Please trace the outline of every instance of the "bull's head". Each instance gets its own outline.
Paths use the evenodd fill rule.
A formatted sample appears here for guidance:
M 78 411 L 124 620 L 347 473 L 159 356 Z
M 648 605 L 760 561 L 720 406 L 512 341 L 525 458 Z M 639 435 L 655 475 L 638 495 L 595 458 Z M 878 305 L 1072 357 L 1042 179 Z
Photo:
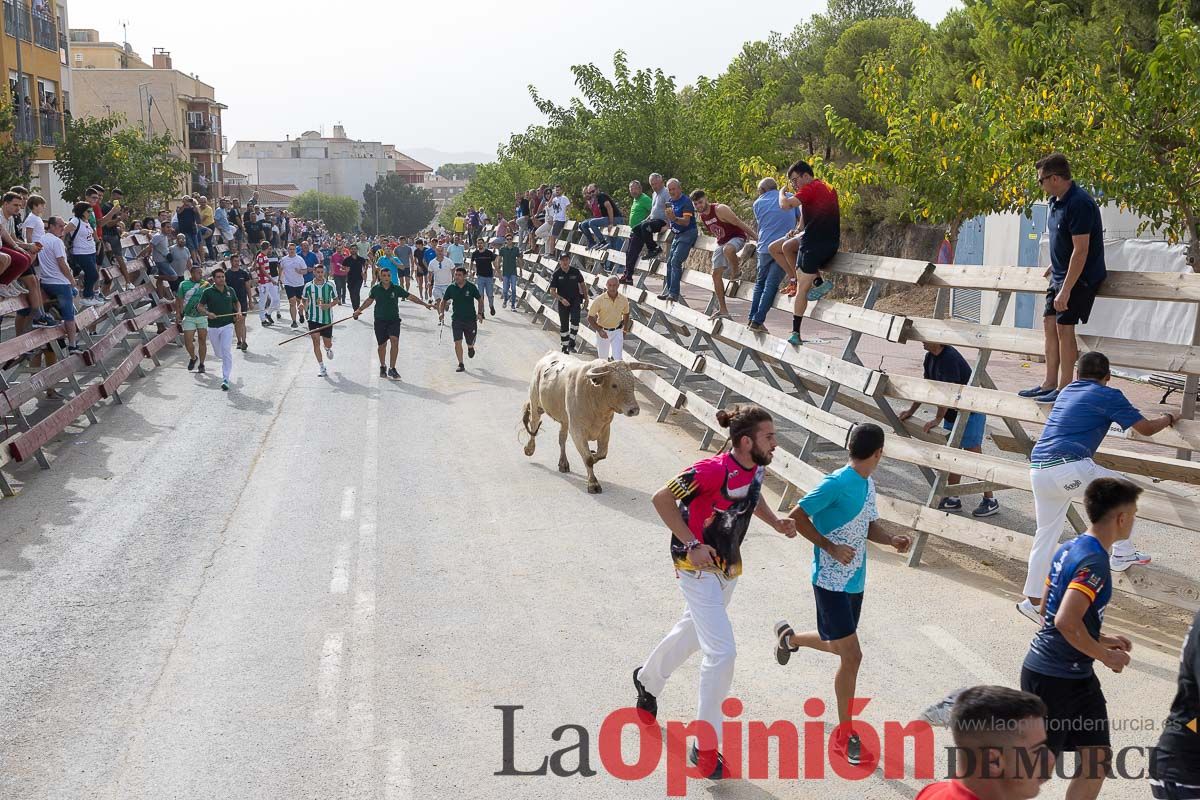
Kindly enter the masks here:
M 601 404 L 609 410 L 630 417 L 637 416 L 640 410 L 636 398 L 633 370 L 661 370 L 665 368 L 653 364 L 638 362 L 613 361 L 588 369 L 586 377 L 602 399 Z

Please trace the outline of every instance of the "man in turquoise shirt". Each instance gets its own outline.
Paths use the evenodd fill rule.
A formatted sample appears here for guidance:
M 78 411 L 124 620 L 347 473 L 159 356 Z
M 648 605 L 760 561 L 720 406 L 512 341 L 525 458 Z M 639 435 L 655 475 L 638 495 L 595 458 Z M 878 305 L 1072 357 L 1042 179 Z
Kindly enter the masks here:
M 812 581 L 816 604 L 817 631 L 796 634 L 786 620 L 775 623 L 777 661 L 786 665 L 792 652 L 804 647 L 837 655 L 840 661 L 834 681 L 840 723 L 833 736 L 833 748 L 855 766 L 864 759 L 860 738 L 850 730 L 850 701 L 855 695 L 858 671 L 862 656 L 856 632 L 862 606 L 866 573 L 866 544 L 868 540 L 892 546 L 900 553 L 907 551 L 912 541 L 907 535 L 889 535 L 878 523 L 875 486 L 871 476 L 882 460 L 885 437 L 880 426 L 864 423 L 852 430 L 849 440 L 850 463 L 826 476 L 816 488 L 801 499 L 790 517 L 796 520 L 798 532 L 813 544 Z

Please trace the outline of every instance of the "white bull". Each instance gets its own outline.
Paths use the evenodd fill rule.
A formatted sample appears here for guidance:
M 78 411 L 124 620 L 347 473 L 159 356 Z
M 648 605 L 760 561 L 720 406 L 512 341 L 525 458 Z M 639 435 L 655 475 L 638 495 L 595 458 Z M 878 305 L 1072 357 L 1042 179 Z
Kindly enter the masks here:
M 560 448 L 559 472 L 570 472 L 566 451 L 566 441 L 569 434 L 583 459 L 588 473 L 588 493 L 601 493 L 602 489 L 594 474 L 594 465 L 607 456 L 611 423 L 615 413 L 631 417 L 638 415 L 640 409 L 636 400 L 634 370 L 663 369 L 655 365 L 638 362 L 596 360 L 585 362 L 561 353 L 549 353 L 537 362 L 530 385 L 530 398 L 523 408 L 523 425 L 531 438 L 523 450 L 527 456 L 533 456 L 543 412 L 560 424 L 559 444 Z M 589 447 L 591 440 L 597 443 L 597 450 L 593 453 Z

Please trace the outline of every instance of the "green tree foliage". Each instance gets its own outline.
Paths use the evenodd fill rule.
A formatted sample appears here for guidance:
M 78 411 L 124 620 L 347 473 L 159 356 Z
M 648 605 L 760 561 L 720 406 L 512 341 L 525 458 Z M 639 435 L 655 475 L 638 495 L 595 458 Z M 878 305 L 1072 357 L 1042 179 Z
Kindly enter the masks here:
M 458 195 L 445 203 L 442 209 L 438 214 L 436 222 L 444 228 L 448 230 L 453 230 L 453 220 L 457 213 L 461 211 L 465 216 L 468 206 L 465 195 Z
M 374 185 L 365 185 L 363 193 L 362 230 L 370 234 L 410 235 L 426 226 L 434 216 L 435 202 L 425 189 L 406 182 L 401 176 L 392 173 L 377 179 Z M 378 196 L 378 214 L 379 231 L 376 230 L 376 200 Z
M 447 163 L 440 166 L 436 171 L 437 175 L 444 178 L 458 180 L 473 180 L 475 176 L 478 164 L 471 162 L 463 163 Z
M 356 230 L 360 217 L 360 204 L 352 198 L 318 192 L 314 190 L 308 190 L 294 197 L 289 205 L 289 211 L 304 219 L 321 219 L 331 232 L 346 233 Z
M 30 166 L 37 154 L 37 147 L 35 143 L 18 141 L 14 135 L 16 121 L 11 102 L 6 99 L 0 99 L 0 187 L 6 189 L 10 186 L 20 185 L 28 187 L 31 175 Z
M 168 133 L 147 138 L 140 130 L 126 127 L 124 116 L 115 114 L 103 117 L 86 117 L 68 120 L 65 139 L 56 147 L 54 169 L 64 184 L 62 196 L 65 201 L 72 202 L 82 197 L 87 187 L 94 184 L 122 188 L 127 206 L 144 209 L 160 204 L 181 192 L 181 182 L 191 171 L 190 163 L 176 155 L 179 144 Z

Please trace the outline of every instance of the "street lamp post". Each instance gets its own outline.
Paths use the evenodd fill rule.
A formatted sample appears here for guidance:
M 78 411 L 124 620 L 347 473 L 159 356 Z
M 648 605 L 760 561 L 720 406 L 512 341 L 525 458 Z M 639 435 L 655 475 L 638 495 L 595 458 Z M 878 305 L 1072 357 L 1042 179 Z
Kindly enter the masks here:
M 375 187 L 375 233 L 374 231 L 376 237 L 380 236 L 379 223 L 379 202 L 380 190 Z

